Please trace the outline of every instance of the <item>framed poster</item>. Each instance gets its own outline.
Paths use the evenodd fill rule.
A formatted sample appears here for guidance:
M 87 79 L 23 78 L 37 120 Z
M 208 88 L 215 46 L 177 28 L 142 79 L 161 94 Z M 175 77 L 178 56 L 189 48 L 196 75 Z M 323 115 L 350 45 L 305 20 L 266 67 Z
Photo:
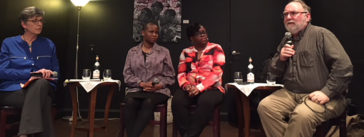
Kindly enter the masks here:
M 159 40 L 162 42 L 178 42 L 181 38 L 181 0 L 135 0 L 134 3 L 133 27 L 133 39 L 137 42 L 142 41 L 142 37 L 141 32 L 143 28 L 143 25 L 149 22 L 154 22 L 158 24 L 160 29 L 159 32 Z

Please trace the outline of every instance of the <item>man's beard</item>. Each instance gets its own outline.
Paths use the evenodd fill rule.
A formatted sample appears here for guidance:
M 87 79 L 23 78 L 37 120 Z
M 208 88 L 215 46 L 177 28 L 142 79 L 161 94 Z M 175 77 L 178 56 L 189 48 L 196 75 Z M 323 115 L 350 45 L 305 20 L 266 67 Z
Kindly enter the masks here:
M 292 34 L 296 34 L 298 33 L 305 28 L 308 24 L 307 24 L 303 22 L 299 22 L 301 23 L 287 24 L 284 25 L 287 31 L 291 32 Z
M 300 30 L 298 26 L 296 25 L 291 25 L 289 26 L 285 24 L 285 27 L 287 31 L 292 33 L 293 34 L 297 34 Z

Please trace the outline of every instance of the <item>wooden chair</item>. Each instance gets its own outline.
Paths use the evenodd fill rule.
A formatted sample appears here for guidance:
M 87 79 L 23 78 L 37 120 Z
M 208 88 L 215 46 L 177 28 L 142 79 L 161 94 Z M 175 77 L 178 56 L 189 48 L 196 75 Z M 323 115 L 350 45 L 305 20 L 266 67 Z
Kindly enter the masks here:
M 157 124 L 160 125 L 160 137 L 167 137 L 167 101 L 166 103 L 160 104 L 155 107 L 154 112 L 160 112 L 160 121 L 153 121 L 153 124 Z M 120 105 L 120 128 L 119 137 L 124 137 L 124 128 L 125 130 L 124 121 L 124 110 L 125 104 L 123 101 Z
M 19 126 L 19 121 L 11 122 L 9 124 L 8 117 L 11 116 L 15 116 L 20 118 L 21 110 L 20 108 L 17 108 L 13 106 L 0 106 L 0 137 L 6 137 L 7 130 L 13 129 L 17 129 Z M 53 119 L 55 119 L 56 111 L 55 104 L 53 104 L 52 111 L 52 115 Z
M 214 111 L 213 118 L 209 123 L 213 128 L 212 127 L 213 137 L 220 137 L 221 133 L 220 132 L 220 105 L 216 106 L 218 107 L 215 107 Z M 173 124 L 172 137 L 176 137 L 178 136 L 177 133 L 178 132 L 177 127 L 174 121 Z M 191 105 L 190 108 L 191 112 L 195 110 L 197 107 L 197 105 Z
M 335 125 L 339 128 L 340 136 L 341 137 L 345 137 L 347 136 L 346 121 L 346 111 L 344 111 L 344 113 L 340 115 L 340 116 L 327 121 L 323 123 L 316 128 L 316 134 L 315 132 L 314 137 L 325 137 L 329 130 L 330 130 L 331 126 Z

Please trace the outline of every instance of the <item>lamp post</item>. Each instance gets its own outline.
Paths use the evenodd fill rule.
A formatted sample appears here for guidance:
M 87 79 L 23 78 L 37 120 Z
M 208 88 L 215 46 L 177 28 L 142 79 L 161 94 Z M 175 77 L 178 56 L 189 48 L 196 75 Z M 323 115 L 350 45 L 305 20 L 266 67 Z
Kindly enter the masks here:
M 75 62 L 75 72 L 74 76 L 77 80 L 78 78 L 78 61 L 79 45 L 79 28 L 80 18 L 81 8 L 86 5 L 89 1 L 90 0 L 71 0 L 71 1 L 77 8 L 78 13 L 77 20 L 77 24 L 76 41 L 76 45 Z
M 76 43 L 75 60 L 75 65 L 74 78 L 77 79 L 78 79 L 78 61 L 79 45 L 79 29 L 81 8 L 87 4 L 90 0 L 71 0 L 71 1 L 77 8 L 78 15 L 77 16 L 77 26 L 76 39 Z M 76 88 L 77 103 L 79 103 L 78 98 L 78 88 Z M 78 108 L 78 117 L 81 118 L 80 111 Z M 69 119 L 69 121 L 72 121 L 72 117 L 73 117 L 72 115 Z M 73 116 L 73 113 L 72 114 Z

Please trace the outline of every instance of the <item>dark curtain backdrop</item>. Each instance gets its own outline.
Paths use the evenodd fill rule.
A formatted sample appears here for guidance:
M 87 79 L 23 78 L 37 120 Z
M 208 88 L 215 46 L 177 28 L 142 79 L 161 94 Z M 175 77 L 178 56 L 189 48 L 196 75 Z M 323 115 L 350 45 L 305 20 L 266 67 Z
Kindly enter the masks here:
M 283 36 L 285 31 L 282 22 L 281 14 L 287 1 L 265 0 L 256 1 L 248 0 L 183 0 L 182 5 L 182 20 L 188 20 L 192 23 L 197 22 L 204 24 L 208 31 L 210 41 L 221 44 L 226 53 L 227 61 L 224 70 L 224 83 L 232 81 L 231 74 L 235 71 L 241 71 L 246 75 L 249 56 L 253 58 L 254 70 L 258 82 L 265 81 L 260 77 L 264 61 L 270 57 Z M 123 80 L 122 71 L 128 49 L 136 45 L 132 38 L 133 0 L 94 0 L 81 9 L 80 34 L 79 71 L 84 68 L 92 68 L 95 59 L 93 51 L 100 56 L 101 69 L 110 68 L 113 72 L 113 78 Z M 0 37 L 1 41 L 6 37 L 17 35 L 22 33 L 19 22 L 17 18 L 20 12 L 24 7 L 34 5 L 46 10 L 45 18 L 46 22 L 42 35 L 53 40 L 57 47 L 57 52 L 61 67 L 61 79 L 57 93 L 56 100 L 57 107 L 66 115 L 70 115 L 71 105 L 69 90 L 63 87 L 63 80 L 73 78 L 74 74 L 74 64 L 76 36 L 77 10 L 69 0 L 0 0 Z M 361 100 L 364 96 L 363 91 L 364 56 L 360 53 L 364 50 L 360 41 L 364 35 L 364 1 L 358 0 L 305 0 L 312 9 L 312 24 L 325 27 L 332 31 L 338 38 L 351 58 L 354 65 L 354 76 L 349 88 L 351 97 L 359 112 L 364 113 L 364 106 Z M 184 30 L 188 24 L 182 24 L 182 40 L 178 43 L 159 43 L 169 48 L 175 68 L 177 68 L 179 54 L 182 49 L 190 45 Z M 119 103 L 123 94 L 123 87 L 121 91 L 114 95 L 111 113 L 118 115 Z M 80 103 L 82 112 L 86 112 L 88 104 L 88 95 L 84 92 L 80 92 Z M 99 92 L 97 112 L 101 112 L 104 107 L 105 93 Z M 230 103 L 225 103 L 224 113 L 228 110 Z M 239 51 L 239 55 L 231 55 L 232 50 Z M 232 98 L 228 95 L 224 102 L 231 102 Z

